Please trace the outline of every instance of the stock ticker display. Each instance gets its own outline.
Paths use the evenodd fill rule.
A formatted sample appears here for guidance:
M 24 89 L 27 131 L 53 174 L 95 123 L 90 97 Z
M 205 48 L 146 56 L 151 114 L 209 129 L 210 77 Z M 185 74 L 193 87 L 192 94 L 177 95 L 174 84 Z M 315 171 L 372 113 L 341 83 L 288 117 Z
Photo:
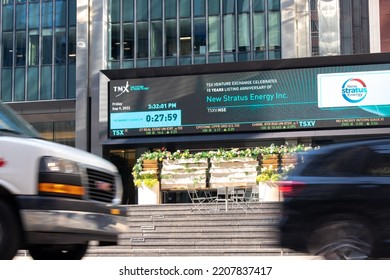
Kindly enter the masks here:
M 121 80 L 112 80 L 109 84 L 109 138 L 123 137 L 194 134 L 228 133 L 258 131 L 271 131 L 371 127 L 382 127 L 390 124 L 390 95 L 386 93 L 387 83 L 390 79 L 390 64 L 364 65 L 244 72 L 182 76 L 175 76 Z

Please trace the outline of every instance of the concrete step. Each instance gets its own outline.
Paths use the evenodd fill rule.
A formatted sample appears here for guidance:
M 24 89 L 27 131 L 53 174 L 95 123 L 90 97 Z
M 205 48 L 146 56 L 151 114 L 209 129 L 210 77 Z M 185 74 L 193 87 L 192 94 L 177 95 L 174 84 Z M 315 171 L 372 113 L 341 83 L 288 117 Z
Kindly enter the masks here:
M 277 225 L 280 215 L 280 203 L 263 203 L 250 206 L 253 207 L 248 211 L 241 210 L 224 212 L 224 205 L 219 205 L 223 209 L 218 212 L 209 212 L 191 211 L 193 204 L 131 205 L 128 210 L 129 231 L 121 235 L 119 245 L 110 248 L 91 246 L 88 252 L 89 256 L 192 256 L 207 255 L 211 256 L 220 255 L 267 255 L 294 254 L 296 253 L 280 249 Z
M 135 205 L 128 205 L 128 231 L 120 235 L 118 246 L 97 247 L 95 242 L 91 242 L 86 257 L 103 257 L 160 256 L 278 256 L 284 255 L 289 256 L 297 256 L 302 254 L 280 248 L 277 225 L 280 217 L 280 203 L 268 202 L 254 205 L 250 211 L 231 211 L 207 212 L 191 211 L 192 204 Z M 24 250 L 18 254 L 26 254 Z

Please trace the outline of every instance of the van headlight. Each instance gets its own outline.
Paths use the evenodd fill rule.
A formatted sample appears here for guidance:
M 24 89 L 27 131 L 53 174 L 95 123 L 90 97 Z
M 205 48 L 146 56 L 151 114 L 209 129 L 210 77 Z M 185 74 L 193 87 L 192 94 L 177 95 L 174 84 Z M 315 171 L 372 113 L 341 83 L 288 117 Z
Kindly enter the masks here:
M 82 168 L 75 162 L 70 160 L 47 156 L 41 158 L 39 168 L 39 176 L 38 189 L 40 194 L 49 195 L 60 195 L 81 197 L 85 194 L 85 190 L 83 186 L 83 176 L 84 172 Z

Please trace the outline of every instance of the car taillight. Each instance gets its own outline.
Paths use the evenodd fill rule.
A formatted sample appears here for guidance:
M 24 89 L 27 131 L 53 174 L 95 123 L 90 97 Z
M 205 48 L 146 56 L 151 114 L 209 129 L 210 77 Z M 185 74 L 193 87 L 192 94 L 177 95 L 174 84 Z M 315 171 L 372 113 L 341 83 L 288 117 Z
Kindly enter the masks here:
M 306 183 L 295 181 L 280 181 L 276 184 L 278 184 L 279 190 L 285 198 L 293 196 L 299 193 L 304 188 L 305 184 Z

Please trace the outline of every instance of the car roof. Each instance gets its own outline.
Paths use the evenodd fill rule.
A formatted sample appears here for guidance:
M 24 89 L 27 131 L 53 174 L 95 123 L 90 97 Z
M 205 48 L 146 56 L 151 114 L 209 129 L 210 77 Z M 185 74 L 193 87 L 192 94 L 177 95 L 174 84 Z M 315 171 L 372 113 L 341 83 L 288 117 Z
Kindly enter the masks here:
M 337 143 L 332 144 L 324 146 L 322 146 L 318 149 L 315 149 L 308 152 L 312 153 L 322 153 L 327 152 L 333 150 L 349 147 L 358 146 L 369 146 L 381 144 L 390 144 L 390 137 L 383 137 L 381 138 L 377 138 L 365 139 L 355 140 Z

